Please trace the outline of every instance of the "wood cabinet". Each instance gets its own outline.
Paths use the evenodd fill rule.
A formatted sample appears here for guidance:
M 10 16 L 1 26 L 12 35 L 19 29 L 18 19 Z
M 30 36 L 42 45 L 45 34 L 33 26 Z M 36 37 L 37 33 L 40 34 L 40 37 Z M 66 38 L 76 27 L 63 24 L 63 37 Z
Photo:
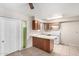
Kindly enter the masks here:
M 32 30 L 40 30 L 40 22 L 37 20 L 32 20 Z
M 36 37 L 32 37 L 33 39 L 33 46 L 41 49 L 45 51 L 50 53 L 53 49 L 54 45 L 54 41 L 52 40 L 41 38 Z
M 44 29 L 45 31 L 52 30 L 52 25 L 54 24 L 50 23 L 44 23 Z
M 55 23 L 44 23 L 44 30 L 47 31 L 54 30 L 58 30 L 60 25 L 59 24 L 58 22 L 53 22 Z

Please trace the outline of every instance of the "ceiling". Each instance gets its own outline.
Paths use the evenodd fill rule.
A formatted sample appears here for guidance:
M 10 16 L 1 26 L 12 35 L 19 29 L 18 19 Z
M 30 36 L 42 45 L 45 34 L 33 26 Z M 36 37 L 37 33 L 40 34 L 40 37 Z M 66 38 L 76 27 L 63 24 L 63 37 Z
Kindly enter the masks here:
M 63 15 L 63 17 L 70 17 L 75 16 L 79 16 L 79 3 L 33 3 L 34 7 L 34 8 L 32 11 L 27 3 L 0 3 L 0 16 L 3 16 L 17 18 L 24 19 L 28 16 L 35 16 L 40 19 L 45 19 L 53 17 L 55 15 Z
M 14 18 L 25 19 L 28 15 L 29 17 L 31 13 L 31 9 L 30 9 L 28 4 L 24 3 L 0 3 L 0 16 L 10 17 Z
M 34 5 L 36 9 L 36 13 L 35 16 L 41 19 L 44 19 L 53 17 L 55 15 L 60 15 L 58 16 L 63 15 L 63 17 L 70 17 L 75 16 L 79 16 L 79 3 L 35 3 Z

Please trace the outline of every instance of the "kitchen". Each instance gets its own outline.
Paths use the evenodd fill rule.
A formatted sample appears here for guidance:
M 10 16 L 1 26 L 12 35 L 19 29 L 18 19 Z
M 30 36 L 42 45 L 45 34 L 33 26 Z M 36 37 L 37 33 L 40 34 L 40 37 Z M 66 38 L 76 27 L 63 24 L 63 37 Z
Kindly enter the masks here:
M 1 59 L 60 59 L 79 59 L 78 56 L 79 58 L 79 1 L 75 0 L 0 0 L 0 53 Z
M 37 39 L 40 38 L 39 40 L 43 40 L 44 39 L 45 40 L 45 39 L 51 40 L 49 42 L 51 42 L 48 44 L 48 42 L 47 42 L 48 45 L 46 45 L 46 47 L 48 46 L 50 51 L 49 52 L 51 52 L 51 49 L 53 50 L 54 47 L 54 44 L 59 44 L 60 43 L 60 28 L 59 27 L 60 27 L 60 24 L 58 22 L 51 22 L 51 21 L 42 21 L 42 22 L 39 20 L 37 18 L 33 17 L 33 20 L 32 20 L 32 31 L 36 31 L 36 34 L 35 33 L 34 34 L 31 34 L 32 37 L 34 37 L 32 38 L 34 40 L 36 36 Z M 32 45 L 33 44 L 33 46 L 35 46 L 35 42 L 33 41 Z M 38 43 L 36 42 L 37 43 L 36 45 L 38 45 Z M 41 45 L 42 43 L 40 42 Z M 51 47 L 50 45 L 52 45 Z M 38 47 L 39 49 L 40 47 Z M 43 47 L 42 49 L 44 49 Z M 36 19 L 34 20 L 34 19 Z M 44 42 L 43 43 L 44 44 Z M 52 48 L 50 49 L 50 48 Z M 39 33 L 40 32 L 40 33 Z M 34 39 L 33 38 L 34 38 Z M 49 46 L 48 45 L 49 45 Z M 36 47 L 37 47 L 37 46 Z M 43 46 L 44 47 L 44 46 Z M 50 47 L 49 46 L 50 46 Z M 48 49 L 48 48 L 47 48 Z
M 16 4 L 18 3 L 13 4 L 9 3 L 11 4 L 0 4 L 1 8 L 0 9 L 0 24 L 1 28 L 0 39 L 1 37 L 0 43 L 1 41 L 0 46 L 0 55 L 14 56 L 18 55 L 16 56 L 70 56 L 74 55 L 78 56 L 79 54 L 79 27 L 78 29 L 79 23 L 79 15 L 78 17 L 79 13 L 77 12 L 79 12 L 78 8 L 79 4 L 75 4 L 71 3 L 73 4 L 67 3 L 68 4 L 60 3 L 55 3 L 57 4 L 51 3 L 52 4 L 46 3 L 47 4 L 41 3 L 31 3 L 32 7 L 32 10 L 29 4 L 28 3 L 22 4 Z M 11 7 L 8 7 L 9 6 Z

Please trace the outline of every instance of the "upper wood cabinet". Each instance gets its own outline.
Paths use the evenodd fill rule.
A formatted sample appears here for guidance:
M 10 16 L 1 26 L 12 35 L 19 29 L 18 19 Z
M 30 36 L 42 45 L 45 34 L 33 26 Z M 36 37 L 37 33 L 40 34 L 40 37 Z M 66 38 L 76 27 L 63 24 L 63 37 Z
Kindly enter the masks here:
M 44 23 L 44 29 L 45 31 L 52 30 L 52 23 Z
M 40 22 L 37 20 L 32 20 L 32 30 L 40 30 Z
M 55 22 L 53 23 L 44 23 L 44 30 L 47 31 L 54 30 L 58 30 L 60 25 L 58 25 L 60 24 Z

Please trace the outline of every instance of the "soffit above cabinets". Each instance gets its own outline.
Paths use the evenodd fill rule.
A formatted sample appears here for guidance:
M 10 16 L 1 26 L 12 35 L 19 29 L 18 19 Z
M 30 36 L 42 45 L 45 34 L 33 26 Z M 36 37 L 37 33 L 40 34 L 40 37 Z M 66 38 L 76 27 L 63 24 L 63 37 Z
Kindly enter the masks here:
M 43 20 L 43 23 L 51 23 L 55 22 L 53 23 L 60 22 L 58 23 L 69 22 L 78 22 L 79 20 L 79 16 L 74 16 L 70 17 L 65 17 L 67 18 L 63 17 L 65 18 L 53 19 L 47 20 Z

